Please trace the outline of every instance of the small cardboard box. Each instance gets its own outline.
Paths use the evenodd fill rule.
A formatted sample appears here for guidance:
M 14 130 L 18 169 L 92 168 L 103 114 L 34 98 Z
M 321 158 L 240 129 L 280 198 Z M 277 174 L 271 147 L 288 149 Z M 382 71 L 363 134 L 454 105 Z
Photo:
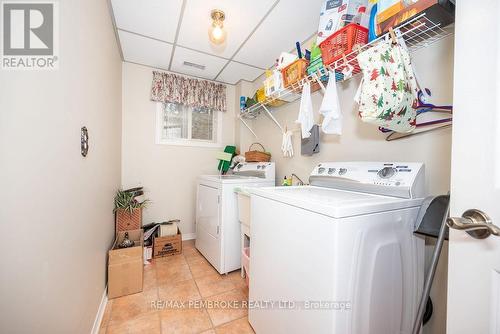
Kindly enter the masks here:
M 153 257 L 155 258 L 174 255 L 182 253 L 182 237 L 181 233 L 179 229 L 177 229 L 177 235 L 172 236 L 160 237 L 155 237 L 154 240 Z
M 112 248 L 108 253 L 108 298 L 110 299 L 135 293 L 141 292 L 143 288 L 143 230 L 130 230 L 118 232 Z M 123 240 L 126 232 L 129 232 L 129 239 L 134 241 L 135 245 L 132 247 L 119 249 L 118 246 Z

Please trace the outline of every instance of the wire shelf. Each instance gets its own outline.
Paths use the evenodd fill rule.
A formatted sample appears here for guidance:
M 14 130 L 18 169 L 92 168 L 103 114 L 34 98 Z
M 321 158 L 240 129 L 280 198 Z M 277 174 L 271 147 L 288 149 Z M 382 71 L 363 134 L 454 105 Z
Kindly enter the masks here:
M 376 45 L 380 42 L 389 39 L 389 32 L 385 34 L 365 45 L 356 47 L 355 50 L 346 55 L 342 58 L 332 63 L 305 77 L 301 80 L 277 92 L 263 101 L 240 111 L 240 118 L 250 119 L 254 119 L 263 111 L 264 107 L 268 107 L 272 108 L 272 104 L 278 100 L 284 100 L 291 102 L 299 99 L 303 85 L 307 82 L 311 83 L 312 92 L 324 88 L 330 74 L 334 72 L 336 81 L 342 81 L 347 80 L 361 72 L 356 58 L 358 54 Z M 414 18 L 407 21 L 393 29 L 396 35 L 406 46 L 411 53 L 428 46 L 452 34 L 453 34 L 453 26 L 441 27 L 441 23 L 435 23 L 426 17 L 425 13 L 419 15 Z M 342 72 L 348 64 L 353 67 L 352 76 L 345 79 Z

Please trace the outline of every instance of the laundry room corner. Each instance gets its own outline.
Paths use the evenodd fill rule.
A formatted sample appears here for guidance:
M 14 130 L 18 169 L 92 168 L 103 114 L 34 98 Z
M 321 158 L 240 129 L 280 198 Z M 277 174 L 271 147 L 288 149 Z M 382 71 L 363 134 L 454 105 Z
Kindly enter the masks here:
M 196 178 L 200 175 L 213 173 L 217 172 L 217 165 L 216 154 L 223 149 L 225 145 L 233 145 L 234 141 L 235 97 L 235 89 L 233 85 L 226 85 L 227 111 L 221 114 L 222 125 L 220 143 L 213 147 L 172 145 L 157 144 L 155 137 L 155 128 L 158 103 L 151 100 L 151 88 L 154 68 L 124 61 L 122 69 L 122 104 L 123 108 L 122 121 L 122 184 L 124 188 L 139 186 L 143 186 L 147 196 L 151 201 L 143 213 L 144 224 L 152 222 L 162 222 L 169 219 L 180 219 L 180 229 L 185 239 L 195 239 L 195 229 Z

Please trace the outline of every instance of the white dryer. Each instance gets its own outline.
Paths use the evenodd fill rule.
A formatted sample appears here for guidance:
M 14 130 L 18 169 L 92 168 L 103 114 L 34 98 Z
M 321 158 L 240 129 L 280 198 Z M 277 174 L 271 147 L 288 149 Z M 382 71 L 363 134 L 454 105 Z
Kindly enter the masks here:
M 223 274 L 241 268 L 241 245 L 240 224 L 238 220 L 237 205 L 237 198 L 234 191 L 236 187 L 273 187 L 275 183 L 275 164 L 271 162 L 259 162 L 257 163 L 240 163 L 234 170 L 233 174 L 225 175 L 204 175 L 199 177 L 197 189 L 196 224 L 196 237 L 195 246 L 213 266 L 219 273 Z
M 250 263 L 249 320 L 257 334 L 301 334 L 305 333 L 326 334 L 383 334 L 410 333 L 423 283 L 424 259 L 424 239 L 413 235 L 414 226 L 424 195 L 424 165 L 419 163 L 338 162 L 318 164 L 310 176 L 310 186 L 263 188 L 253 189 L 251 197 L 252 234 Z

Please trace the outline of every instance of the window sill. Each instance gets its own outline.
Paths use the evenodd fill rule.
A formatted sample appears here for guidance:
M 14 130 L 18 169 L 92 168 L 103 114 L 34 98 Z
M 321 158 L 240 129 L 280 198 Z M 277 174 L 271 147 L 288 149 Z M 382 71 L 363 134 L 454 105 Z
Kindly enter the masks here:
M 181 140 L 178 141 L 174 140 L 163 140 L 161 141 L 157 141 L 156 143 L 157 145 L 178 146 L 185 146 L 198 147 L 217 148 L 221 148 L 224 146 L 220 143 L 209 142 L 190 140 L 183 141 Z

